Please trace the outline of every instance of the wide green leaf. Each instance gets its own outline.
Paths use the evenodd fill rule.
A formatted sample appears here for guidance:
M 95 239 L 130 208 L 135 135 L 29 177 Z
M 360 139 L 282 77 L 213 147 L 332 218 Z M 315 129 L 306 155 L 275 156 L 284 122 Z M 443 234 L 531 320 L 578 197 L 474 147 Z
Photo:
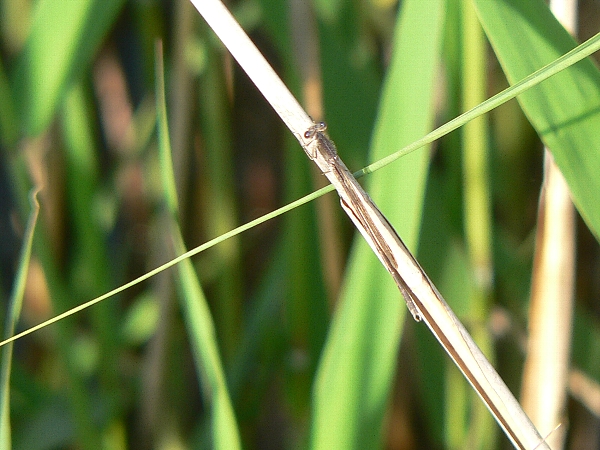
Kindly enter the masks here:
M 600 73 L 592 61 L 587 58 L 531 89 L 517 98 L 527 117 L 553 155 L 571 190 L 573 200 L 582 216 L 596 237 L 600 236 L 600 204 L 597 199 L 600 188 L 600 143 L 597 138 L 600 127 Z M 481 22 L 508 79 L 512 83 L 517 81 L 574 48 L 576 44 L 574 40 L 555 18 L 542 0 L 475 0 Z

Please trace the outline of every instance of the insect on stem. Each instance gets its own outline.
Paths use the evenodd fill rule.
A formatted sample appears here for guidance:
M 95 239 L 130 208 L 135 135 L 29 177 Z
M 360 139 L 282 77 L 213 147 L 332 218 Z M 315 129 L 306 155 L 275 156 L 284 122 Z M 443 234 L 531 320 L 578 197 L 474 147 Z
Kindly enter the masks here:
M 423 317 L 417 305 L 418 300 L 400 273 L 397 260 L 389 244 L 390 238 L 397 243 L 396 248 L 400 249 L 421 273 L 422 270 L 410 253 L 394 229 L 369 196 L 357 181 L 339 157 L 335 145 L 325 133 L 327 127 L 325 122 L 316 122 L 304 133 L 304 137 L 315 142 L 316 151 L 324 162 L 326 166 L 322 170 L 336 188 L 339 196 L 342 207 L 366 240 L 384 266 L 392 276 L 404 298 L 413 317 L 417 322 Z M 423 271 L 423 277 L 427 278 Z

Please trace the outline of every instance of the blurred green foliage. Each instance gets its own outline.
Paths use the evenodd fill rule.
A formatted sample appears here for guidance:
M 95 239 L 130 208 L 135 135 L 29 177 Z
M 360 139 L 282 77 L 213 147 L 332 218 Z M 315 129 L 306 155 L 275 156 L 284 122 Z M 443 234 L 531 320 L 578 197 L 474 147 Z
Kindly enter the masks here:
M 243 448 L 468 448 L 507 445 L 476 398 L 423 326 L 404 322 L 404 304 L 372 254 L 357 240 L 335 202 L 306 205 L 233 238 L 104 302 L 14 343 L 10 390 L 10 444 L 17 449 L 231 448 L 239 435 Z M 0 4 L 0 201 L 2 318 L 7 315 L 29 206 L 27 196 L 32 186 L 40 186 L 40 219 L 35 235 L 19 330 L 27 328 L 135 278 L 182 252 L 316 189 L 322 182 L 296 143 L 188 1 L 4 0 Z M 304 100 L 301 64 L 316 64 L 322 87 L 323 117 L 346 165 L 355 170 L 396 150 L 464 111 L 465 59 L 467 34 L 459 1 L 313 1 L 305 11 L 316 21 L 318 61 L 299 61 L 297 50 L 311 30 L 294 33 L 290 1 L 240 0 L 228 6 L 298 98 Z M 514 393 L 519 391 L 537 205 L 542 174 L 542 142 L 514 100 L 486 115 L 484 188 L 491 204 L 487 228 L 493 283 L 485 294 L 478 292 L 464 223 L 472 219 L 464 209 L 463 133 L 459 130 L 367 178 L 366 185 L 460 317 L 492 357 Z M 593 379 L 600 380 L 599 263 L 598 244 L 588 227 L 598 230 L 596 196 L 599 139 L 592 124 L 569 132 L 564 160 L 577 182 L 577 202 L 587 222 L 579 221 L 577 304 L 573 342 L 573 364 Z M 533 58 L 513 73 L 514 42 L 492 39 L 494 27 L 506 26 L 508 19 L 493 10 L 479 12 L 511 83 L 539 67 Z M 155 41 L 164 42 L 166 110 L 156 133 Z M 488 80 L 478 87 L 487 98 L 508 84 L 491 50 L 482 65 Z M 573 400 L 567 413 L 571 441 L 588 432 L 589 413 Z M 599 85 L 596 67 L 587 62 L 584 98 L 597 105 Z M 542 53 L 545 33 L 559 33 L 550 15 L 534 23 L 542 38 L 530 44 Z M 550 90 L 569 97 L 577 88 L 566 73 Z M 583 37 L 598 31 L 598 19 L 582 32 Z M 564 39 L 552 49 L 558 57 L 568 45 Z M 171 177 L 177 200 L 164 194 Z M 524 106 L 531 123 L 539 128 L 535 115 Z M 166 145 L 170 142 L 172 162 L 165 160 Z M 592 122 L 599 111 L 585 106 Z M 530 92 L 534 108 L 544 104 Z

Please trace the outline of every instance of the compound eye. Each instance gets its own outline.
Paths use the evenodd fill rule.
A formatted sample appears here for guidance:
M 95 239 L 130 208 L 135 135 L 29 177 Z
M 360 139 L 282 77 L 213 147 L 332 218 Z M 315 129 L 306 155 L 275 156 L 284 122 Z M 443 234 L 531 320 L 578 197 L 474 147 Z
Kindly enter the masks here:
M 304 133 L 304 137 L 308 139 L 310 139 L 314 134 L 314 129 L 311 128 Z
M 319 131 L 324 131 L 327 127 L 326 123 L 324 122 L 319 122 L 316 126 L 316 127 L 318 130 Z

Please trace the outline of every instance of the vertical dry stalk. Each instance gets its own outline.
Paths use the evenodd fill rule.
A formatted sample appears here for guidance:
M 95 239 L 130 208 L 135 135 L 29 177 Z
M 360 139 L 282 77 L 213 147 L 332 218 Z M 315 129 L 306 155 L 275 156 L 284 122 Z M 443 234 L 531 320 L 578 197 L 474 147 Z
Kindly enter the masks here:
M 523 407 L 542 434 L 549 434 L 548 441 L 552 449 L 563 448 L 567 429 L 564 425 L 554 431 L 558 424 L 563 420 L 567 389 L 574 294 L 575 248 L 575 214 L 567 183 L 554 161 L 549 149 L 545 148 L 544 180 L 540 197 L 530 304 L 528 349 L 523 376 L 522 399 Z M 557 17 L 570 32 L 574 34 L 576 27 L 576 3 L 571 0 L 552 0 L 550 6 Z

